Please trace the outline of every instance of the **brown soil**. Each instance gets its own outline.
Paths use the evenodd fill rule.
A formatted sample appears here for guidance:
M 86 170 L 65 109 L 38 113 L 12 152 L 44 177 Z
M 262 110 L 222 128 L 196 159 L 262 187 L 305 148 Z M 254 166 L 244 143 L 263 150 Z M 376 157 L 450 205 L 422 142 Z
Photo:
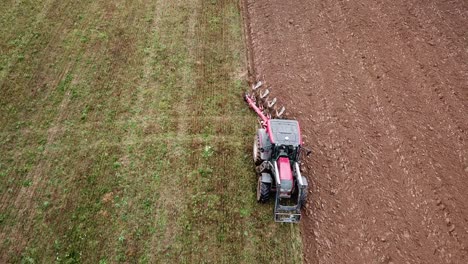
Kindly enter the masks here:
M 290 117 L 300 120 L 306 144 L 313 149 L 313 157 L 308 159 L 304 167 L 312 185 L 310 199 L 302 225 L 305 262 L 310 263 L 468 263 L 468 7 L 468 2 L 463 0 L 447 1 L 386 1 L 298 0 L 292 1 L 276 0 L 264 1 L 244 0 L 253 79 L 266 81 L 271 87 L 272 93 L 285 104 Z

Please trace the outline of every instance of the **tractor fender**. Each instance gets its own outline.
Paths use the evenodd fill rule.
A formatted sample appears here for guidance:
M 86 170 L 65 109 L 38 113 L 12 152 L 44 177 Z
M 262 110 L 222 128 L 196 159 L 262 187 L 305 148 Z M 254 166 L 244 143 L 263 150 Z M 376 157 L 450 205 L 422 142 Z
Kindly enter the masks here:
M 268 173 L 261 173 L 261 182 L 266 183 L 272 183 L 272 178 L 270 174 Z
M 263 150 L 264 151 L 260 151 L 261 159 L 266 161 L 270 160 L 271 156 L 272 149 L 272 145 L 270 140 L 268 134 L 264 128 L 261 128 L 257 130 L 257 135 L 259 139 L 259 142 L 260 146 Z

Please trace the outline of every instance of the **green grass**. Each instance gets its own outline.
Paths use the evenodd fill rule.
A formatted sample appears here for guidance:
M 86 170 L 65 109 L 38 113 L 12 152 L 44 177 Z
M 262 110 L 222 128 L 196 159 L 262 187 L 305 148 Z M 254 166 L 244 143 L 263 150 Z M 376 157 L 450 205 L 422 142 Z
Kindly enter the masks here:
M 239 96 L 247 85 L 239 73 L 246 72 L 245 49 L 237 1 L 25 1 L 3 1 L 0 17 L 0 86 L 0 198 L 0 262 L 49 263 L 104 263 L 127 262 L 158 263 L 300 263 L 302 253 L 298 226 L 273 224 L 271 205 L 261 206 L 255 202 L 255 177 L 250 156 L 250 146 L 256 120 Z

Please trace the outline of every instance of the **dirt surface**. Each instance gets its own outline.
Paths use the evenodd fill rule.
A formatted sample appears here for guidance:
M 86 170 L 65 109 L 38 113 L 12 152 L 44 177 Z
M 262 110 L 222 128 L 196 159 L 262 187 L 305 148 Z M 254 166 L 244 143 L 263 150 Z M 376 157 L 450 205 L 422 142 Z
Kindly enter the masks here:
M 454 1 L 321 1 L 245 0 L 253 79 L 266 81 L 274 95 L 285 104 L 290 117 L 300 120 L 306 144 L 313 149 L 313 157 L 306 161 L 305 170 L 312 185 L 306 217 L 302 224 L 305 261 L 309 263 L 468 263 L 468 2 L 462 0 Z

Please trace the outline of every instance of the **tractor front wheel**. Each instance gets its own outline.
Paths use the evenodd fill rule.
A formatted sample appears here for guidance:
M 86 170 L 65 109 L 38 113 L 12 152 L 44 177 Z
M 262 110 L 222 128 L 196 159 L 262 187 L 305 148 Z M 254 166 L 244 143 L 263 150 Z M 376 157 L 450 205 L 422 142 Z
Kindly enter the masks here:
M 271 183 L 265 183 L 261 181 L 261 176 L 258 177 L 257 194 L 257 202 L 262 203 L 266 203 L 269 199 L 270 195 Z

